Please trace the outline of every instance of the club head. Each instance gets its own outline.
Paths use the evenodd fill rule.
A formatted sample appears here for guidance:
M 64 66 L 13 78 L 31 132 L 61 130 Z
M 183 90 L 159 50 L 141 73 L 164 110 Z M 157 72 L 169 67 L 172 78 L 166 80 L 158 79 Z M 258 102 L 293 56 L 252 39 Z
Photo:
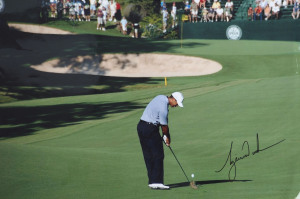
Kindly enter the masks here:
M 190 184 L 191 188 L 195 189 L 199 189 L 198 188 L 194 181 L 191 181 Z

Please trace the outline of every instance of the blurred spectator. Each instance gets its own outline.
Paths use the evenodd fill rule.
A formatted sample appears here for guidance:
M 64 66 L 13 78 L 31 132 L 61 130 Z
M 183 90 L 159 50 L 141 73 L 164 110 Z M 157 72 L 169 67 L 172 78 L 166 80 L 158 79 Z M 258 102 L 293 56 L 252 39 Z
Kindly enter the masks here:
M 283 5 L 286 9 L 288 5 L 288 4 L 287 0 L 283 0 L 282 7 Z
M 83 20 L 84 14 L 84 10 L 82 5 L 80 1 L 79 3 L 79 10 L 78 14 L 79 12 L 78 16 L 78 20 L 81 21 Z
M 107 19 L 107 11 L 106 7 L 101 5 L 103 14 L 103 18 L 104 26 L 106 25 Z M 105 32 L 105 27 L 104 30 Z
M 79 12 L 80 8 L 79 7 L 80 3 L 76 0 L 76 2 L 74 4 L 75 8 L 74 6 L 75 14 L 75 20 L 78 20 L 79 18 Z
M 139 22 L 138 24 L 137 22 L 133 24 L 134 34 L 134 38 L 139 38 L 139 27 L 140 29 Z
M 102 8 L 104 15 L 104 20 L 106 24 L 107 16 L 107 15 L 109 11 L 109 4 L 108 0 L 102 0 L 101 7 L 102 5 L 105 9 Z
M 84 13 L 86 21 L 90 21 L 90 6 L 88 2 L 86 2 L 84 6 Z
M 124 16 L 123 17 L 121 21 L 120 21 L 122 29 L 123 34 L 126 35 L 127 33 L 127 26 L 128 22 Z
M 275 0 L 270 0 L 269 2 L 269 6 L 271 10 L 275 7 Z
M 292 15 L 293 19 L 298 19 L 299 17 L 300 12 L 299 9 L 299 2 L 300 1 L 296 0 L 295 1 L 293 8 Z
M 50 4 L 51 16 L 53 18 L 55 18 L 56 6 L 56 1 L 54 0 L 50 0 Z
M 268 2 L 265 0 L 261 0 L 259 4 L 262 10 L 264 10 Z
M 191 7 L 192 20 L 193 24 L 196 20 L 197 23 L 198 19 L 198 7 L 197 3 L 193 0 L 192 0 Z
M 58 19 L 62 19 L 63 11 L 63 5 L 62 0 L 58 0 L 57 5 L 57 17 Z
M 75 5 L 75 16 L 76 20 L 81 21 L 82 15 L 82 8 L 81 1 L 77 0 L 76 0 Z
M 227 0 L 227 3 L 226 1 L 225 7 L 226 7 L 230 8 L 231 12 L 233 12 L 234 6 L 233 2 L 231 0 Z
M 208 11 L 208 15 L 207 16 L 209 21 L 212 22 L 214 21 L 215 13 L 214 9 L 211 7 L 210 7 Z
M 204 22 L 208 22 L 208 11 L 206 7 L 205 6 L 202 10 L 202 16 L 201 23 L 203 21 Z
M 69 14 L 69 10 L 71 5 L 70 0 L 66 0 L 64 4 L 64 14 L 68 16 Z
M 293 5 L 293 0 L 287 0 L 287 5 Z
M 105 31 L 105 25 L 103 15 L 104 17 L 103 11 L 101 6 L 99 6 L 97 10 L 97 30 L 101 30 Z
M 224 12 L 224 17 L 227 22 L 228 22 L 232 19 L 231 8 L 225 5 Z
M 167 27 L 168 13 L 167 9 L 165 8 L 163 8 L 163 14 L 162 12 L 163 20 L 163 31 L 165 34 Z
M 165 0 L 161 0 L 160 5 L 161 11 L 163 9 L 165 2 Z
M 280 8 L 282 6 L 282 0 L 275 0 L 275 3 L 277 3 Z M 271 6 L 270 6 L 271 7 Z M 272 8 L 271 8 L 272 9 Z
M 110 2 L 109 8 L 110 6 L 110 17 L 109 21 L 113 21 L 116 22 L 115 13 L 116 15 L 116 2 L 113 0 Z
M 257 8 L 260 2 L 260 0 L 255 0 L 255 4 Z
M 191 21 L 191 8 L 188 1 L 186 1 L 184 10 L 184 14 L 188 16 L 190 23 Z
M 172 10 L 171 10 L 172 24 L 172 28 L 173 28 L 177 25 L 176 22 L 176 16 L 177 8 L 175 2 L 173 2 Z
M 271 7 L 269 5 L 268 3 L 264 10 L 265 20 L 268 20 L 271 16 Z
M 90 0 L 90 14 L 91 16 L 95 16 L 96 12 L 96 0 Z
M 220 5 L 216 10 L 216 14 L 215 19 L 216 23 L 218 20 L 219 17 L 222 22 L 223 20 L 223 16 L 224 12 L 222 8 L 221 7 Z
M 258 18 L 259 16 L 260 20 L 262 20 L 263 12 L 262 14 L 262 9 L 259 4 L 255 9 L 254 12 L 254 13 L 253 17 L 255 21 L 257 16 Z
M 47 22 L 48 20 L 49 14 L 48 10 L 49 6 L 49 4 L 47 0 L 42 0 L 41 3 L 41 18 L 42 22 Z
M 215 11 L 221 6 L 219 2 L 216 0 L 214 0 L 214 2 L 212 6 L 212 7 L 214 10 Z
M 69 13 L 69 19 L 71 20 L 75 20 L 75 5 L 71 4 L 70 6 Z
M 120 21 L 122 16 L 121 13 L 121 7 L 120 2 L 119 4 L 116 0 L 116 15 L 115 16 L 116 20 Z
M 200 0 L 199 4 L 199 8 L 201 8 L 204 7 L 202 8 L 206 7 L 206 0 Z
M 162 13 L 164 8 L 166 8 L 166 5 L 165 0 L 161 0 L 160 7 L 161 13 Z
M 280 8 L 276 2 L 275 5 L 275 6 L 272 11 L 272 15 L 276 17 L 276 19 L 279 19 Z
M 248 20 L 254 21 L 253 20 L 253 8 L 250 6 L 248 9 Z

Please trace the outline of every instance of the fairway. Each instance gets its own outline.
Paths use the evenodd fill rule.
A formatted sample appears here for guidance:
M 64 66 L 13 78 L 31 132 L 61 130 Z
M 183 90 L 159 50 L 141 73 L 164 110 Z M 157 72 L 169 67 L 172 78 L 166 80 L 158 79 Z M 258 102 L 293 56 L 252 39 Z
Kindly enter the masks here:
M 72 198 L 76 199 L 115 198 L 130 199 L 149 198 L 180 199 L 184 198 L 243 199 L 295 199 L 300 191 L 299 127 L 300 93 L 299 85 L 300 43 L 289 41 L 259 41 L 199 40 L 195 39 L 177 40 L 137 40 L 126 37 L 109 37 L 105 35 L 86 34 L 82 35 L 48 35 L 25 33 L 17 40 L 28 50 L 0 49 L 1 62 L 7 71 L 13 72 L 16 83 L 8 86 L 1 86 L 0 123 L 0 199 L 61 199 Z M 166 87 L 163 77 L 107 77 L 79 74 L 51 74 L 33 70 L 30 66 L 40 64 L 53 59 L 113 53 L 141 53 L 170 54 L 204 58 L 221 64 L 223 69 L 214 74 L 202 76 L 178 77 L 168 77 Z M 189 186 L 184 175 L 169 149 L 165 147 L 164 176 L 165 184 L 172 186 L 169 191 L 151 190 L 147 185 L 147 173 L 136 128 L 145 107 L 153 97 L 159 94 L 169 95 L 176 90 L 182 92 L 185 98 L 183 108 L 169 108 L 170 133 L 172 140 L 171 146 L 191 181 L 191 174 L 195 174 L 195 180 L 199 188 L 195 191 Z M 42 41 L 47 48 L 29 46 Z M 60 49 L 52 50 L 59 43 Z M 69 42 L 76 40 L 71 47 Z

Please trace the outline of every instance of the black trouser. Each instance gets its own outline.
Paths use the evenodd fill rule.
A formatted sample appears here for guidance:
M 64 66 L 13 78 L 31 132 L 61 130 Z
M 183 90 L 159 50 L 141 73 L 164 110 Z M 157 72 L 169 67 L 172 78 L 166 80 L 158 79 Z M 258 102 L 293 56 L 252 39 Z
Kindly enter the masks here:
M 63 10 L 57 10 L 57 15 L 58 19 L 61 19 L 63 14 Z
M 159 132 L 159 127 L 149 123 L 142 121 L 140 121 L 137 126 L 137 129 L 142 149 L 144 158 L 148 173 L 149 184 L 156 183 L 163 183 L 164 170 L 163 167 L 164 153 L 162 139 Z

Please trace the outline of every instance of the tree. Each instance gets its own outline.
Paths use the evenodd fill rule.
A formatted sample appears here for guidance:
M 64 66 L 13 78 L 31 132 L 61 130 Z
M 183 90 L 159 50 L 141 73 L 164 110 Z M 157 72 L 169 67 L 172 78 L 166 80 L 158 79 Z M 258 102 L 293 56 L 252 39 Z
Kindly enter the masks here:
M 151 15 L 155 13 L 159 13 L 160 9 L 160 0 L 127 0 L 127 3 L 134 4 L 142 6 L 145 11 L 146 11 L 146 15 Z

